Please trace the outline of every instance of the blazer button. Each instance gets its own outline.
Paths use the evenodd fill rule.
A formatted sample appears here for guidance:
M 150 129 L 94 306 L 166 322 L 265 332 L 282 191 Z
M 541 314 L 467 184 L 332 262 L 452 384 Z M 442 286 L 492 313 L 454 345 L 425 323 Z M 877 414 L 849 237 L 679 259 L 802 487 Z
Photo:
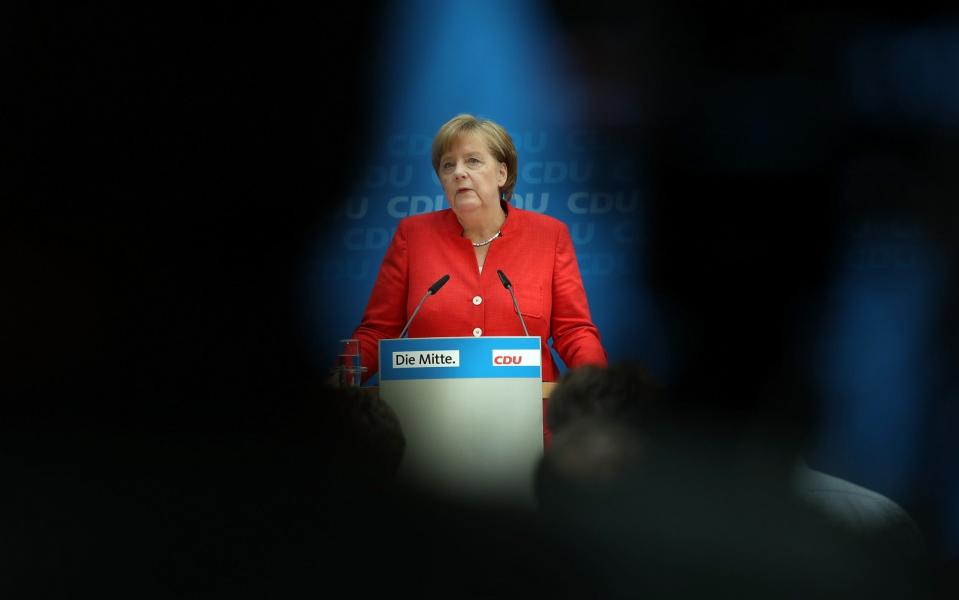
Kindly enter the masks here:
M 472 300 L 473 304 L 476 305 L 480 305 L 482 302 L 482 298 L 479 296 L 474 296 Z
M 482 329 L 480 328 L 475 328 L 473 331 L 474 338 L 475 337 L 480 337 L 482 334 Z

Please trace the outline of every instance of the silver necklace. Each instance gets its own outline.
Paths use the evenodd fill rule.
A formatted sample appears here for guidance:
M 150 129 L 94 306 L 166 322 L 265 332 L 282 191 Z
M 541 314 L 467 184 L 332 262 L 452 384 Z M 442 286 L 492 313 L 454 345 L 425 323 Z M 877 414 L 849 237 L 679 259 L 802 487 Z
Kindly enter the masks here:
M 501 235 L 501 231 L 497 231 L 493 236 L 486 240 L 482 242 L 471 242 L 474 247 L 480 247 L 485 246 L 489 244 Z

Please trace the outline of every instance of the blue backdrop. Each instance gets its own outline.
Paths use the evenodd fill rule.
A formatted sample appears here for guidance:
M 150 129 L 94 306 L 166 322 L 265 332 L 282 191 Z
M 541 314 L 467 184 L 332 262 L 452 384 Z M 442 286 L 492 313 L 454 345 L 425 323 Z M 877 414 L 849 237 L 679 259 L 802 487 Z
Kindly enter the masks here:
M 639 211 L 642 193 L 639 173 L 626 158 L 609 158 L 598 137 L 579 123 L 575 86 L 562 72 L 563 48 L 552 40 L 543 12 L 536 3 L 490 2 L 475 4 L 416 1 L 405 4 L 387 19 L 392 33 L 384 39 L 378 79 L 382 110 L 374 117 L 376 134 L 358 170 L 352 192 L 332 219 L 332 236 L 318 240 L 311 272 L 311 300 L 307 309 L 315 328 L 320 359 L 333 353 L 336 339 L 347 336 L 359 321 L 383 255 L 398 221 L 404 217 L 449 207 L 430 162 L 430 148 L 435 131 L 449 118 L 464 112 L 495 120 L 508 130 L 519 153 L 519 172 L 512 202 L 516 207 L 552 215 L 569 225 L 592 313 L 611 359 L 637 356 L 657 364 L 657 354 L 636 345 L 638 339 L 649 340 L 655 328 L 637 308 L 644 303 L 634 275 L 640 264 L 628 250 L 642 232 Z

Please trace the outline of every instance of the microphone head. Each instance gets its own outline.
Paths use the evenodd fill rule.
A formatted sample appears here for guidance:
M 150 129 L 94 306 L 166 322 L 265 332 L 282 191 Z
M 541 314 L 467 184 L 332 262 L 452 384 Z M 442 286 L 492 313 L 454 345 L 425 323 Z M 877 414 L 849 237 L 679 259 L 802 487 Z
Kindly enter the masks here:
M 497 274 L 504 287 L 508 289 L 512 286 L 509 280 L 506 276 L 501 270 L 497 270 Z
M 446 274 L 434 283 L 429 289 L 430 294 L 433 295 L 437 293 L 445 284 L 450 279 L 450 275 Z

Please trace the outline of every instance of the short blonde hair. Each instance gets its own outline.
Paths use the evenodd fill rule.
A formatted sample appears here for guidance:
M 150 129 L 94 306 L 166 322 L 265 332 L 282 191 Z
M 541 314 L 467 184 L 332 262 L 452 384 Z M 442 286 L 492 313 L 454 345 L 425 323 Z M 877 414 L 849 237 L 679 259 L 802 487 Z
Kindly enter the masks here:
M 452 118 L 441 127 L 434 138 L 432 146 L 432 164 L 435 172 L 439 175 L 439 166 L 442 155 L 448 151 L 454 140 L 463 135 L 475 133 L 481 135 L 486 142 L 490 153 L 495 159 L 505 164 L 507 168 L 507 178 L 505 183 L 500 189 L 501 198 L 510 201 L 517 178 L 517 170 L 518 158 L 514 144 L 510 136 L 502 126 L 488 119 L 480 119 L 468 114 L 461 114 Z

